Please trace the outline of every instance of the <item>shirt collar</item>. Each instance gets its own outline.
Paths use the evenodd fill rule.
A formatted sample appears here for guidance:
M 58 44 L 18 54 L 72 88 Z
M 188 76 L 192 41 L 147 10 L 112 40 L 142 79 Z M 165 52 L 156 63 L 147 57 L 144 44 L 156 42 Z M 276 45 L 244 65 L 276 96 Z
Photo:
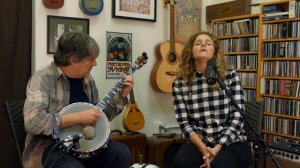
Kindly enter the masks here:
M 51 65 L 55 73 L 57 81 L 58 80 L 61 78 L 67 79 L 66 75 L 64 73 L 60 67 L 61 66 L 56 66 L 54 62 L 52 62 Z M 83 83 L 88 83 L 89 79 L 89 77 L 84 77 L 83 81 L 85 82 Z
M 61 77 L 65 77 L 66 79 L 66 77 L 62 70 L 58 65 L 57 67 L 53 61 L 51 64 L 51 66 L 55 74 L 57 80 L 61 78 Z
M 196 71 L 194 73 L 194 77 L 198 77 L 201 78 L 205 75 L 203 73 Z

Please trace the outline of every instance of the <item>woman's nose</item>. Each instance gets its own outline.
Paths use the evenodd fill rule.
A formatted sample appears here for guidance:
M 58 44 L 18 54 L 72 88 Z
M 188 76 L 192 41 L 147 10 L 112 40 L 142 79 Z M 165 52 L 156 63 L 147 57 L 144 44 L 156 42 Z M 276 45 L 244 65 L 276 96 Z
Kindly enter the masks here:
M 93 66 L 97 66 L 97 61 L 95 60 L 94 59 Z

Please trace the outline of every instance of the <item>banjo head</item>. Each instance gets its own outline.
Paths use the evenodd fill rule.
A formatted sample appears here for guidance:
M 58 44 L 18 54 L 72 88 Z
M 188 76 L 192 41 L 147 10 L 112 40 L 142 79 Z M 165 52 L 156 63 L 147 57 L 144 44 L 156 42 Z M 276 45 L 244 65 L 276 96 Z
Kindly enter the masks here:
M 110 130 L 109 120 L 108 119 L 104 112 L 100 111 L 99 110 L 95 105 L 89 103 L 79 102 L 78 103 L 74 103 L 69 105 L 65 107 L 60 111 L 60 115 L 62 115 L 70 113 L 75 113 L 84 110 L 91 109 L 95 109 L 99 111 L 101 116 L 98 121 L 93 125 L 89 125 L 92 126 L 95 130 L 96 134 L 94 138 L 90 140 L 84 138 L 84 137 L 79 140 L 77 149 L 73 148 L 72 149 L 79 158 L 86 158 L 91 156 L 97 153 L 97 151 L 101 149 L 106 147 L 107 142 L 109 138 Z M 65 139 L 71 136 L 75 135 L 84 134 L 83 130 L 85 127 L 81 125 L 77 125 L 73 126 L 67 127 L 61 130 L 60 131 L 60 137 L 61 139 Z M 68 146 L 69 141 L 64 144 Z

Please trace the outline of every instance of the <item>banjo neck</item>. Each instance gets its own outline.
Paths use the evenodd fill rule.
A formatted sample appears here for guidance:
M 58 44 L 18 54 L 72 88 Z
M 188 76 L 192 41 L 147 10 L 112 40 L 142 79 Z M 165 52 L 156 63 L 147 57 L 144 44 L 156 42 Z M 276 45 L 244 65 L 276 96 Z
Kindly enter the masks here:
M 108 92 L 100 102 L 96 105 L 99 109 L 101 111 L 103 111 L 107 106 L 113 99 L 116 94 L 120 91 L 124 83 L 123 80 L 125 76 L 125 73 L 123 74 L 122 75 L 121 81 L 120 79 L 115 86 Z
M 121 78 L 116 84 L 104 97 L 96 106 L 101 111 L 103 111 L 107 106 L 113 99 L 115 95 L 119 93 L 124 84 L 123 78 L 124 79 L 126 75 L 132 75 L 134 72 L 145 64 L 145 62 L 147 59 L 148 58 L 146 53 L 144 51 L 141 58 L 141 60 L 137 60 L 133 66 L 131 67 L 127 73 L 123 73 Z

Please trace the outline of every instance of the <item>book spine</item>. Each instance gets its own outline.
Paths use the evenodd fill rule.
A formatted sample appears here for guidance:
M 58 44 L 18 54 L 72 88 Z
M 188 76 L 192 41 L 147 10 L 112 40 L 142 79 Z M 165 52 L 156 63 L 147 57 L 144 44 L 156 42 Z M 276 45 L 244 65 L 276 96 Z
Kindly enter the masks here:
M 260 94 L 265 94 L 266 92 L 266 82 L 264 78 L 261 78 L 260 83 L 260 87 L 261 85 L 260 90 Z
M 291 0 L 290 2 L 289 0 L 289 18 L 295 18 L 295 13 L 296 1 L 295 0 Z

